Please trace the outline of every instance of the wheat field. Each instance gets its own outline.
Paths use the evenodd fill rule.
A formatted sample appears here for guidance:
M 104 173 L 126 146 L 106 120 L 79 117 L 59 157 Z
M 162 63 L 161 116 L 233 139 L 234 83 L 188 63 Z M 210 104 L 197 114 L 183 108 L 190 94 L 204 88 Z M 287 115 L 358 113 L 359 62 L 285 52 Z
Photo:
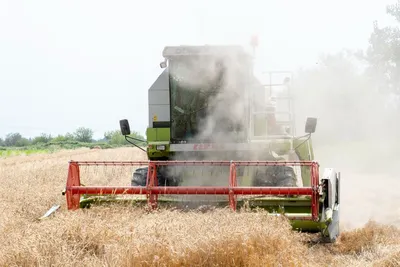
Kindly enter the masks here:
M 72 212 L 66 210 L 65 198 L 61 193 L 65 185 L 69 160 L 142 160 L 146 158 L 144 153 L 132 148 L 120 148 L 111 150 L 90 150 L 86 149 L 63 151 L 46 155 L 42 154 L 26 156 L 18 156 L 0 159 L 0 266 L 400 266 L 400 230 L 394 225 L 381 224 L 371 221 L 359 228 L 345 229 L 336 244 L 320 244 L 313 242 L 314 236 L 291 231 L 288 223 L 282 218 L 264 216 L 264 212 L 251 212 L 241 211 L 234 213 L 227 209 L 204 212 L 193 211 L 161 210 L 150 213 L 146 210 L 132 207 L 94 207 L 88 210 L 80 210 Z M 132 169 L 125 169 L 121 167 L 107 170 L 88 171 L 83 183 L 92 184 L 129 185 Z M 61 204 L 60 209 L 51 216 L 43 220 L 38 219 L 54 204 Z

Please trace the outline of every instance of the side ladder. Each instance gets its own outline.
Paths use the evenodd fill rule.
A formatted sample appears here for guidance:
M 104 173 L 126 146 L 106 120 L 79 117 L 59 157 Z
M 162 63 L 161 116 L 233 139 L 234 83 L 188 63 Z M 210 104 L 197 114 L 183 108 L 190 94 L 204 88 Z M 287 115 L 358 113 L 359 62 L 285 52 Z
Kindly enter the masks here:
M 258 91 L 259 95 L 252 94 L 251 101 L 261 97 L 264 104 L 258 106 L 254 105 L 250 105 L 251 108 L 250 113 L 250 141 L 254 142 L 269 139 L 278 138 L 282 138 L 296 135 L 295 128 L 294 102 L 293 98 L 291 85 L 293 78 L 292 72 L 286 71 L 273 71 L 265 73 L 268 74 L 268 84 L 262 84 L 262 91 Z M 267 119 L 272 117 L 273 114 L 276 125 L 282 129 L 280 133 L 273 132 L 268 128 Z

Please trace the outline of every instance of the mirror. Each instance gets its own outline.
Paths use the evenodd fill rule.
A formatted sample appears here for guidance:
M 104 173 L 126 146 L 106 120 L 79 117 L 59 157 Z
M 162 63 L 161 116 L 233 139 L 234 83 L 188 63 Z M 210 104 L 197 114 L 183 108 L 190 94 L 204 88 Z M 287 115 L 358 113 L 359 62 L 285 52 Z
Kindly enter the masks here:
M 306 121 L 305 130 L 305 132 L 310 134 L 315 132 L 317 123 L 317 118 L 312 118 L 308 117 Z
M 167 67 L 167 63 L 166 60 L 162 62 L 160 62 L 160 68 L 162 68 L 162 69 Z
M 130 129 L 129 123 L 127 119 L 122 119 L 124 120 L 120 120 L 120 127 L 122 135 L 127 136 L 125 135 L 130 135 L 131 132 Z

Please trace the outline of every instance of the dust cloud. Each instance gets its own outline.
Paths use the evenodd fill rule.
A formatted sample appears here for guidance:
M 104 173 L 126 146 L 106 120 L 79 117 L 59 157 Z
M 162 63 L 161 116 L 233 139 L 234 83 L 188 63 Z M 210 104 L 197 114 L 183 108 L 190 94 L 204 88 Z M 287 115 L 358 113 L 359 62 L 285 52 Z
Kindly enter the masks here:
M 253 57 L 245 51 L 233 46 L 234 47 L 222 47 L 222 51 L 218 51 L 210 57 L 193 57 L 189 60 L 184 59 L 176 65 L 170 64 L 169 69 L 171 77 L 181 89 L 186 91 L 186 107 L 181 102 L 179 106 L 174 106 L 174 101 L 171 102 L 172 108 L 183 114 L 185 111 L 188 115 L 181 123 L 179 127 L 185 127 L 190 121 L 194 121 L 196 132 L 191 138 L 185 138 L 196 143 L 210 143 L 218 145 L 230 144 L 229 152 L 199 152 L 195 154 L 191 152 L 182 152 L 175 156 L 176 160 L 262 160 L 272 160 L 277 159 L 269 149 L 249 151 L 241 151 L 238 144 L 247 142 L 247 138 L 250 133 L 249 128 L 250 110 L 259 111 L 272 104 L 265 88 L 253 73 Z M 206 185 L 221 186 L 228 186 L 229 166 L 201 166 L 197 167 L 185 166 L 183 167 L 170 167 L 168 174 L 175 177 L 184 177 L 184 184 L 202 186 Z M 247 180 L 247 184 L 239 179 L 238 185 L 250 185 Z M 265 169 L 267 167 L 252 167 L 253 170 Z M 199 199 L 199 196 L 190 196 L 190 200 Z M 286 134 L 283 130 L 280 134 Z M 203 195 L 201 199 L 207 199 Z M 222 196 L 223 200 L 228 196 Z M 283 83 L 283 79 L 278 82 Z
M 218 144 L 225 143 L 233 144 L 246 141 L 249 131 L 250 112 L 264 109 L 268 105 L 273 105 L 268 96 L 267 91 L 261 83 L 254 77 L 253 70 L 253 60 L 252 55 L 240 50 L 233 46 L 231 52 L 229 47 L 222 47 L 221 52 L 217 52 L 210 57 L 191 57 L 191 59 L 181 63 L 179 67 L 170 68 L 170 74 L 179 86 L 187 91 L 196 92 L 192 97 L 192 101 L 185 101 L 192 104 L 189 114 L 185 119 L 195 121 L 196 134 L 186 139 L 190 141 L 214 143 Z M 196 98 L 195 94 L 203 96 L 200 104 L 199 98 Z M 183 108 L 174 106 L 173 109 L 181 110 L 183 114 Z M 208 154 L 203 156 L 207 159 L 214 156 Z M 262 155 L 254 155 L 254 159 L 258 158 Z M 232 151 L 236 151 L 239 149 L 235 146 Z M 283 130 L 280 134 L 285 134 Z
M 370 219 L 380 222 L 400 225 L 400 208 L 395 204 L 400 202 L 400 195 L 396 190 L 400 185 L 397 168 L 400 162 L 397 152 L 400 146 L 397 137 L 400 133 L 400 127 L 396 122 L 396 111 L 388 109 L 384 98 L 370 78 L 361 71 L 357 62 L 345 53 L 321 57 L 320 64 L 315 67 L 295 72 L 292 84 L 295 103 L 296 135 L 303 135 L 306 117 L 318 117 L 317 131 L 312 138 L 315 151 L 315 156 L 321 167 L 320 172 L 322 176 L 324 168 L 334 168 L 341 172 L 341 217 L 342 227 L 349 228 L 362 226 Z M 191 67 L 186 64 L 185 68 L 172 70 L 172 74 L 182 85 L 193 90 L 199 90 L 208 95 L 208 104 L 205 108 L 207 116 L 200 121 L 199 131 L 194 139 L 217 143 L 234 143 L 246 134 L 249 110 L 251 106 L 262 106 L 268 103 L 264 95 L 254 97 L 257 102 L 249 102 L 250 95 L 244 92 L 245 82 L 243 74 L 250 71 L 251 61 L 246 65 L 235 57 L 222 56 L 214 61 L 196 60 Z M 210 184 L 227 185 L 226 166 L 223 172 L 215 172 L 200 184 L 199 180 L 195 181 L 196 185 Z M 203 154 L 201 160 L 233 159 L 231 154 Z M 210 84 L 219 78 L 220 62 L 226 68 L 220 84 L 220 90 L 216 92 Z M 252 150 L 248 160 L 252 160 L 269 157 Z M 184 159 L 195 159 L 188 154 L 182 154 Z M 222 179 L 226 182 L 219 183 Z
M 321 164 L 321 173 L 324 168 L 334 168 L 341 172 L 341 217 L 342 227 L 349 228 L 362 226 L 370 219 L 380 222 L 400 226 L 400 209 L 397 204 L 400 200 L 400 194 L 397 190 L 400 186 L 398 170 L 400 159 L 398 155 L 400 126 L 398 122 L 398 111 L 387 107 L 387 100 L 370 77 L 365 74 L 354 59 L 344 53 L 322 57 L 320 65 L 307 70 L 299 71 L 295 80 L 296 114 L 300 118 L 298 127 L 302 127 L 305 116 L 314 116 L 318 118 L 317 130 L 313 137 L 316 160 Z
M 243 128 L 245 125 L 246 112 L 249 108 L 249 97 L 245 90 L 247 76 L 251 66 L 249 61 L 245 65 L 243 60 L 239 59 L 240 55 L 234 52 L 230 53 L 221 51 L 220 53 L 217 52 L 210 57 L 195 57 L 182 63 L 179 68 L 173 68 L 170 73 L 180 86 L 186 90 L 195 91 L 204 97 L 204 102 L 202 106 L 194 105 L 191 116 L 198 123 L 197 127 L 197 133 L 191 138 L 197 140 L 202 140 L 214 143 L 227 142 L 233 142 L 238 139 L 238 134 L 243 133 Z
M 245 138 L 246 112 L 249 108 L 249 97 L 245 90 L 245 82 L 251 66 L 251 59 L 247 58 L 247 65 L 243 63 L 243 59 L 239 59 L 240 54 L 227 52 L 229 48 L 220 47 L 223 49 L 205 57 L 200 56 L 196 57 L 191 56 L 191 60 L 183 60 L 177 65 L 170 65 L 170 74 L 176 83 L 181 88 L 183 103 L 186 95 L 186 103 L 192 104 L 183 108 L 179 106 L 172 106 L 173 109 L 184 111 L 188 114 L 178 127 L 187 127 L 183 123 L 187 125 L 190 121 L 194 122 L 194 136 L 185 138 L 190 142 L 219 144 L 226 143 L 234 144 L 239 140 Z M 183 185 L 210 186 L 228 186 L 229 166 L 177 166 L 169 168 L 168 175 L 176 177 L 184 177 Z M 175 156 L 175 160 L 233 160 L 231 153 L 200 153 L 182 152 Z M 184 196 L 192 204 L 197 201 L 210 200 L 210 196 Z M 225 196 L 212 196 L 211 198 L 216 200 L 228 198 Z M 235 47 L 231 47 L 235 52 Z

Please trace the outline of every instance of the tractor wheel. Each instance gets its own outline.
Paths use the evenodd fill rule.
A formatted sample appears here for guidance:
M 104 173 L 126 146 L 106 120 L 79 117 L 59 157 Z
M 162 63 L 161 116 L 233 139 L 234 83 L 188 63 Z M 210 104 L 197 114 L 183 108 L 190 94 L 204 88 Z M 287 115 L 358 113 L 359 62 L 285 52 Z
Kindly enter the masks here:
M 178 186 L 179 184 L 179 180 L 174 177 L 168 177 L 166 174 L 167 170 L 166 168 L 158 167 L 157 170 L 158 185 L 161 186 Z M 142 167 L 144 168 L 140 168 L 136 169 L 134 173 L 131 181 L 131 185 L 134 186 L 146 186 L 148 170 L 148 167 Z
M 148 167 L 143 167 L 145 168 L 140 168 L 136 169 L 133 175 L 131 182 L 131 186 L 146 186 L 147 175 L 148 171 Z
M 279 187 L 296 187 L 296 176 L 294 172 L 293 168 L 284 166 L 272 166 L 263 171 L 257 170 L 253 180 L 253 186 L 264 186 L 271 187 L 275 186 Z

